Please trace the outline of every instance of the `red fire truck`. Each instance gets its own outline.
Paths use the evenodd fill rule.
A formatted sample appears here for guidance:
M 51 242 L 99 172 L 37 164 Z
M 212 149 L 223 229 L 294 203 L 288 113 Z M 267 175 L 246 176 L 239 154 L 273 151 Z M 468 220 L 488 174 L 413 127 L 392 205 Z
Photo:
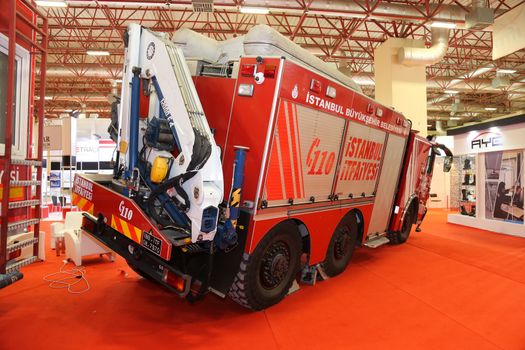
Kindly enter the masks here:
M 414 134 L 409 119 L 299 60 L 270 56 L 244 56 L 225 65 L 187 64 L 180 49 L 162 36 L 132 24 L 127 33 L 124 82 L 119 118 L 115 117 L 111 127 L 119 147 L 114 176 L 75 177 L 73 203 L 85 212 L 84 229 L 124 258 L 137 273 L 166 287 L 181 296 L 195 299 L 210 291 L 222 296 L 228 295 L 241 305 L 256 310 L 271 306 L 285 297 L 296 280 L 312 284 L 319 279 L 336 276 L 345 270 L 356 246 L 377 247 L 389 242 L 405 242 L 414 223 L 420 223 L 425 213 L 434 158 L 440 146 Z M 192 76 L 187 66 L 198 67 Z

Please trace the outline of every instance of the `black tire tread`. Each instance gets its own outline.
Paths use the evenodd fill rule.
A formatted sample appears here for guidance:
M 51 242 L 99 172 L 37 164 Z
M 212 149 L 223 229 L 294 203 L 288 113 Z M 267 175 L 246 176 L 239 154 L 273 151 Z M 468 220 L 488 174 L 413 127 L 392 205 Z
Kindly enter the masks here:
M 255 264 L 256 255 L 261 252 L 256 249 L 252 255 L 244 253 L 241 261 L 239 270 L 227 295 L 234 301 L 240 305 L 254 311 L 256 311 L 264 309 L 275 304 L 275 302 L 272 303 L 258 300 L 254 295 L 254 291 L 256 282 L 249 274 L 250 264 Z M 301 238 L 294 224 L 287 222 L 275 227 L 266 234 L 263 239 L 259 242 L 258 247 L 264 246 L 278 234 L 297 235 L 296 239 L 297 239 L 299 255 L 301 251 Z M 283 293 L 277 302 L 283 299 L 292 285 L 295 277 L 293 277 L 284 288 Z M 297 264 L 297 270 L 291 275 L 295 276 L 299 271 L 300 264 Z
M 389 240 L 390 238 L 390 244 L 395 245 L 403 244 L 404 243 L 408 240 L 413 224 L 412 222 L 409 227 L 409 231 L 406 240 L 401 237 L 402 232 L 402 228 L 400 231 L 394 232 L 390 235 Z M 412 221 L 414 221 L 415 209 L 413 205 L 411 205 L 408 211 L 405 215 L 404 220 L 408 219 Z M 404 225 L 404 221 L 403 223 L 402 225 Z
M 249 254 L 244 253 L 240 264 L 240 268 L 228 293 L 228 296 L 234 301 L 240 305 L 247 308 L 252 309 L 249 302 L 247 298 L 246 289 L 247 288 L 246 281 L 247 268 L 249 259 Z
M 335 229 L 329 244 L 325 260 L 320 264 L 327 276 L 334 277 L 340 274 L 344 271 L 351 260 L 355 246 L 358 234 L 358 222 L 354 212 L 350 212 L 339 222 Z M 354 221 L 355 231 L 353 239 L 352 252 L 350 256 L 348 261 L 342 270 L 338 270 L 337 268 L 330 268 L 328 261 L 328 256 L 332 254 L 333 244 L 332 240 L 334 239 L 334 235 L 336 230 L 338 230 L 340 225 L 343 225 L 350 220 Z

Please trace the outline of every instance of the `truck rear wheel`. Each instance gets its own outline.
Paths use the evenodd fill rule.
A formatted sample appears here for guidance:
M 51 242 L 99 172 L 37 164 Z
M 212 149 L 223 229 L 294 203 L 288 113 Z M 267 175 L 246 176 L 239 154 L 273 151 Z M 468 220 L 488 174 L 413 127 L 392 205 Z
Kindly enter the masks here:
M 260 242 L 252 255 L 244 254 L 239 269 L 228 295 L 239 304 L 253 310 L 262 310 L 279 302 L 285 297 L 300 269 L 301 239 L 294 224 L 287 222 L 279 225 L 270 230 L 266 236 Z
M 327 252 L 325 259 L 322 265 L 325 272 L 329 277 L 333 277 L 343 272 L 346 268 L 353 254 L 356 243 L 358 232 L 358 226 L 357 219 L 354 213 L 349 213 L 342 219 L 334 231 Z

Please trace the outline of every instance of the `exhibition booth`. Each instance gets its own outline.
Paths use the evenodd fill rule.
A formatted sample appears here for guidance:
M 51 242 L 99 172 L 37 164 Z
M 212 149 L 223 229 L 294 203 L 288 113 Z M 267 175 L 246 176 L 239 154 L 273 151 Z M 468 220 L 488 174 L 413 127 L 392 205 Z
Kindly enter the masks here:
M 64 118 L 47 120 L 44 129 L 44 164 L 42 194 L 44 202 L 43 211 L 43 218 L 47 217 L 48 213 L 59 212 L 71 207 L 71 189 L 74 177 L 76 173 L 112 174 L 111 162 L 115 149 L 115 143 L 110 139 L 108 131 L 109 119 L 83 118 L 66 117 Z
M 450 129 L 446 133 L 454 137 L 455 175 L 451 182 L 451 193 L 457 208 L 457 212 L 448 215 L 448 222 L 492 231 L 500 233 L 525 237 L 524 214 L 523 206 L 524 200 L 523 186 L 524 176 L 524 167 L 523 160 L 525 145 L 525 114 L 510 117 L 495 119 L 482 123 Z

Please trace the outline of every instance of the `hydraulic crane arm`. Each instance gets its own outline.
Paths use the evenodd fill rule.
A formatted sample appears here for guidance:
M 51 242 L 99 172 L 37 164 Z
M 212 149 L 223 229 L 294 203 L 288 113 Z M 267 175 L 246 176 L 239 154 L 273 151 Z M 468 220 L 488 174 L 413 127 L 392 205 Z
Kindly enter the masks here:
M 123 177 L 129 182 L 137 183 L 139 172 L 141 185 L 152 191 L 144 196 L 150 207 L 157 206 L 165 209 L 173 224 L 177 226 L 191 222 L 191 241 L 212 240 L 217 229 L 218 207 L 223 197 L 223 177 L 220 159 L 220 151 L 215 142 L 181 50 L 160 34 L 152 32 L 135 24 L 130 24 L 126 36 L 126 47 L 123 84 L 121 95 L 121 106 L 119 116 L 119 144 L 120 160 L 125 170 Z M 147 120 L 140 120 L 139 115 L 139 105 L 142 94 L 149 97 L 149 111 Z M 161 138 L 158 131 L 163 125 L 165 134 Z M 163 225 L 169 226 L 171 222 L 164 222 Z M 160 222 L 160 215 L 155 218 Z

